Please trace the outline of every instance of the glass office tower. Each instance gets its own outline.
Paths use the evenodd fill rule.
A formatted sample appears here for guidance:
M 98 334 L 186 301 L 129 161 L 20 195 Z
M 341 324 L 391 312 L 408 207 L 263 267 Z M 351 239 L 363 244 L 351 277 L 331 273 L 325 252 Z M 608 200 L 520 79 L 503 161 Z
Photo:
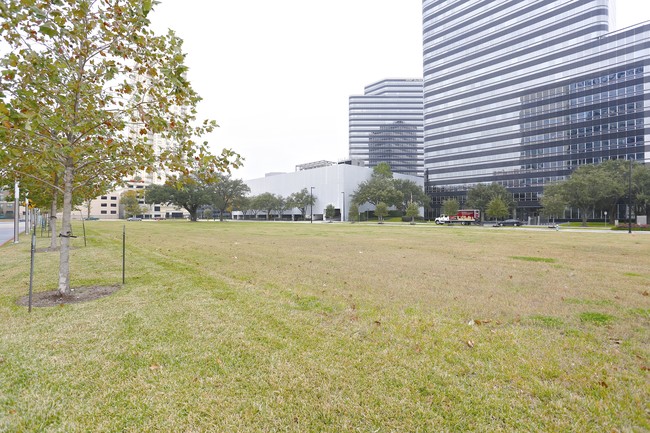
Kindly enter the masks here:
M 425 184 L 437 208 L 447 198 L 465 199 L 467 189 L 479 183 L 498 183 L 507 187 L 514 195 L 521 217 L 535 215 L 544 184 L 567 178 L 577 166 L 618 158 L 650 161 L 647 131 L 648 123 L 648 74 L 650 58 L 650 23 L 610 33 L 610 2 L 606 0 L 553 1 L 549 0 L 423 0 L 424 112 Z
M 365 166 L 373 167 L 382 162 L 388 163 L 394 173 L 423 177 L 423 83 L 421 79 L 387 79 L 365 87 L 364 95 L 349 97 L 349 144 L 350 158 L 364 161 Z

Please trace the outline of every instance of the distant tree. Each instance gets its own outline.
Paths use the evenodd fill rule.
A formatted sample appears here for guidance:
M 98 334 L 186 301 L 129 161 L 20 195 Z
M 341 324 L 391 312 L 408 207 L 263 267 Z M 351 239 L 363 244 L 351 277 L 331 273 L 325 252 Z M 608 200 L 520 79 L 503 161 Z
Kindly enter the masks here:
M 249 202 L 248 209 L 253 217 L 257 219 L 258 214 L 262 211 L 265 205 L 265 197 L 262 197 L 262 195 L 256 195 L 249 198 Z
M 131 190 L 123 193 L 120 199 L 120 203 L 123 207 L 125 217 L 130 217 L 140 215 L 144 212 L 143 207 L 139 204 L 139 200 L 136 191 Z
M 419 216 L 419 208 L 417 203 L 413 202 L 410 202 L 406 210 L 406 216 L 411 218 L 411 224 L 415 224 L 415 218 Z
M 444 201 L 443 200 L 442 209 L 442 213 L 450 216 L 457 215 L 460 208 L 460 207 L 459 203 L 457 199 L 448 199 Z
M 430 197 L 424 192 L 422 187 L 410 180 L 404 179 L 393 179 L 393 185 L 397 191 L 401 194 L 401 200 L 395 205 L 400 212 L 405 213 L 407 208 L 412 201 L 423 207 L 429 207 Z
M 553 222 L 558 218 L 562 217 L 567 206 L 567 202 L 563 194 L 561 185 L 556 183 L 557 184 L 550 184 L 544 187 L 544 192 L 541 201 L 542 208 L 541 213 L 548 218 L 552 218 Z
M 272 211 L 277 208 L 277 197 L 271 193 L 267 192 L 256 196 L 255 201 L 256 210 L 257 209 L 266 213 L 266 219 L 269 220 Z
M 390 166 L 387 162 L 382 162 L 378 164 L 373 168 L 373 175 L 376 176 L 391 179 L 393 178 L 393 174 L 392 170 Z
M 223 221 L 223 216 L 226 211 L 234 205 L 236 201 L 243 197 L 250 192 L 250 188 L 240 179 L 232 179 L 230 175 L 222 174 L 217 174 L 217 181 L 212 186 L 211 190 L 212 198 L 212 203 L 215 209 L 219 210 L 220 221 Z
M 214 214 L 213 209 L 209 208 L 205 208 L 202 213 L 202 218 L 204 219 L 208 219 L 208 220 L 213 217 Z
M 509 210 L 513 209 L 515 205 L 512 195 L 504 186 L 496 183 L 490 184 L 479 184 L 469 189 L 467 195 L 467 206 L 481 211 L 481 220 L 483 220 L 483 216 L 486 212 L 489 202 L 496 197 L 500 197 L 506 205 Z
M 316 201 L 316 197 L 307 188 L 303 188 L 301 191 L 293 193 L 288 197 L 289 204 L 293 207 L 299 209 L 302 215 L 304 220 L 306 216 L 306 211 L 309 207 L 314 205 Z
M 251 210 L 251 205 L 252 201 L 251 197 L 245 196 L 241 196 L 236 199 L 233 204 L 233 210 L 241 211 L 244 220 L 246 216 Z
M 388 215 L 388 206 L 387 204 L 383 202 L 378 202 L 375 208 L 375 214 L 378 218 L 378 222 L 379 224 L 383 224 L 385 215 Z
M 275 200 L 274 209 L 277 213 L 279 221 L 280 220 L 282 220 L 284 212 L 288 207 L 288 202 L 286 198 L 281 195 L 277 194 L 276 196 L 275 194 Z
M 633 170 L 632 183 L 635 208 L 635 215 L 648 215 L 650 212 L 650 165 L 646 165 L 635 163 Z
M 348 212 L 348 219 L 351 223 L 358 222 L 359 220 L 359 207 L 357 203 L 353 201 L 350 205 Z
M 196 175 L 181 175 L 177 177 L 173 176 L 165 185 L 151 185 L 146 191 L 145 198 L 148 203 L 162 203 L 168 205 L 172 205 L 186 209 L 190 215 L 190 221 L 196 222 L 198 218 L 198 209 L 202 206 L 210 204 L 212 199 L 210 187 L 210 182 Z
M 587 220 L 590 214 L 595 210 L 597 205 L 603 199 L 602 191 L 608 187 L 604 184 L 610 181 L 602 176 L 602 173 L 598 173 L 598 168 L 594 165 L 584 165 L 577 168 L 568 179 L 561 183 L 559 187 L 563 195 L 569 206 L 579 209 L 583 227 L 587 225 Z
M 396 206 L 401 203 L 403 196 L 401 192 L 397 190 L 393 181 L 393 175 L 390 170 L 390 166 L 386 163 L 379 163 L 374 169 L 370 179 L 361 183 L 352 195 L 352 200 L 360 204 L 369 203 L 376 206 L 379 202 L 385 203 L 389 206 Z
M 506 218 L 509 214 L 509 210 L 504 200 L 499 196 L 497 196 L 490 200 L 487 206 L 486 211 L 486 215 L 490 218 L 501 219 Z
M 332 222 L 332 219 L 335 215 L 335 208 L 333 204 L 328 204 L 326 207 L 325 211 L 325 215 L 326 219 L 330 222 Z

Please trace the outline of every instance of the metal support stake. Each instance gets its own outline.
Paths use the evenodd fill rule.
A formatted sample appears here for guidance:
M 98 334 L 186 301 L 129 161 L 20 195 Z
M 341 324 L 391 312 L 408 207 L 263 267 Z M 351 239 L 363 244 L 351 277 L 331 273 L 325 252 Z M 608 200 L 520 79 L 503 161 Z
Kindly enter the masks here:
M 122 260 L 122 284 L 125 284 L 125 238 L 126 240 L 125 231 L 125 226 L 123 226 L 123 247 L 122 251 L 123 255 Z
M 35 257 L 36 235 L 36 230 L 32 231 L 31 244 L 31 251 L 30 274 L 29 290 L 28 303 L 28 312 L 32 313 L 31 312 L 32 308 L 32 295 L 33 283 L 34 265 Z

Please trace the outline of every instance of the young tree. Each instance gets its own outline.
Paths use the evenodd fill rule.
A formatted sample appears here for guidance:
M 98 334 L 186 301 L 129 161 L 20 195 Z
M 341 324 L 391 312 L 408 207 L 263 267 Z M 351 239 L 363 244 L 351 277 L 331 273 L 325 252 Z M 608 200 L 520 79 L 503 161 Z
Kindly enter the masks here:
M 512 195 L 504 186 L 496 183 L 490 184 L 479 184 L 468 190 L 467 197 L 467 204 L 469 207 L 477 209 L 481 211 L 481 220 L 483 220 L 483 216 L 486 212 L 487 207 L 490 201 L 496 197 L 500 197 L 506 205 L 509 210 L 513 209 L 515 205 Z
M 52 1 L 4 0 L 0 5 L 0 40 L 7 49 L 0 61 L 3 77 L 0 84 L 0 127 L 1 133 L 0 164 L 17 178 L 31 178 L 56 190 L 63 196 L 58 290 L 62 294 L 69 294 L 69 239 L 72 233 L 71 216 L 74 200 L 81 188 L 96 185 L 114 185 L 138 169 L 153 170 L 162 166 L 184 172 L 189 160 L 198 160 L 207 171 L 224 171 L 239 164 L 239 156 L 227 149 L 218 158 L 209 154 L 206 143 L 197 146 L 194 138 L 212 130 L 217 124 L 206 121 L 201 126 L 193 126 L 199 97 L 187 81 L 181 40 L 172 32 L 159 37 L 150 30 L 148 16 L 153 2 L 149 0 L 98 0 Z M 157 133 L 175 143 L 174 149 L 157 153 L 148 137 Z M 53 174 L 59 174 L 59 182 L 53 182 Z
M 388 215 L 388 206 L 387 204 L 383 202 L 378 202 L 375 208 L 375 214 L 378 218 L 378 222 L 379 224 L 383 224 L 383 220 L 386 215 Z
M 334 217 L 335 213 L 335 208 L 333 204 L 328 204 L 325 210 L 325 216 L 328 220 L 328 222 L 332 222 L 332 218 Z
M 140 215 L 144 212 L 143 208 L 139 203 L 138 197 L 136 191 L 131 190 L 124 192 L 121 196 L 120 203 L 123 207 L 124 212 L 126 217 L 130 217 Z
M 509 210 L 504 200 L 499 196 L 498 196 L 489 201 L 486 210 L 486 214 L 489 218 L 502 219 L 508 216 Z
M 460 207 L 459 203 L 457 199 L 448 199 L 444 201 L 443 200 L 442 208 L 443 214 L 451 216 L 456 215 L 457 215 L 460 208 Z
M 414 202 L 410 202 L 406 210 L 406 216 L 411 218 L 411 220 L 410 224 L 415 224 L 415 218 L 419 216 L 419 211 L 418 204 Z
M 220 221 L 223 221 L 223 215 L 228 208 L 232 208 L 236 201 L 240 199 L 250 192 L 250 188 L 240 179 L 231 179 L 230 175 L 219 174 L 217 177 L 217 182 L 213 184 L 212 189 L 214 207 L 220 211 Z
M 359 207 L 357 203 L 353 201 L 350 205 L 350 207 L 348 211 L 348 218 L 351 223 L 358 222 L 359 222 L 359 216 L 360 218 L 359 211 Z
M 556 218 L 563 216 L 567 205 L 567 203 L 562 191 L 561 184 L 555 183 L 557 184 L 551 184 L 544 187 L 544 193 L 541 199 L 542 210 L 541 211 L 542 215 L 553 219 L 553 223 Z

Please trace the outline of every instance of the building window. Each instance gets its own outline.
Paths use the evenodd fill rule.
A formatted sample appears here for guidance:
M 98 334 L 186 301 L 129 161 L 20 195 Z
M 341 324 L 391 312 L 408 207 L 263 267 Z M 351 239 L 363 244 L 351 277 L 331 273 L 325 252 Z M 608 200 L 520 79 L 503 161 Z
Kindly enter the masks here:
M 107 203 L 101 203 L 101 207 L 107 207 Z
M 104 215 L 108 213 L 107 212 L 106 210 L 101 210 L 100 213 Z
M 116 210 L 112 210 L 109 212 L 113 215 L 116 215 L 117 213 L 117 211 Z
M 117 207 L 117 204 L 115 203 L 111 203 L 111 207 Z

